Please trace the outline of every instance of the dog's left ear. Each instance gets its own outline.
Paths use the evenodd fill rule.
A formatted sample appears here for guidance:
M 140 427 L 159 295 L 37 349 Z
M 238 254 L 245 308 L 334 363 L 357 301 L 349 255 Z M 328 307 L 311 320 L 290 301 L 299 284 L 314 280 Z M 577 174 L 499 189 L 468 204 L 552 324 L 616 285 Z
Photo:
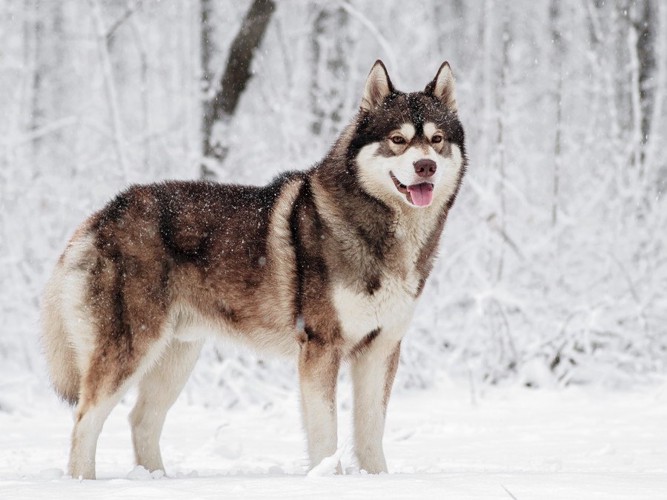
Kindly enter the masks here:
M 444 62 L 440 67 L 434 79 L 425 88 L 424 93 L 435 96 L 453 112 L 457 112 L 457 105 L 455 91 L 455 84 L 453 74 L 448 62 Z
M 370 111 L 382 105 L 384 99 L 394 91 L 394 89 L 385 66 L 381 60 L 377 60 L 374 64 L 367 78 L 364 90 L 362 101 L 360 106 L 363 111 Z

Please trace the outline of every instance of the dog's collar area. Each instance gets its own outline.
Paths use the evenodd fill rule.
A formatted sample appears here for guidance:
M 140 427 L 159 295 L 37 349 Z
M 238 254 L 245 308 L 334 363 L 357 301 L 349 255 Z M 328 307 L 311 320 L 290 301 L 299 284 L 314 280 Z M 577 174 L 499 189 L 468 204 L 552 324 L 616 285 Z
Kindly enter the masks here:
M 406 198 L 410 204 L 417 206 L 427 206 L 431 204 L 433 194 L 434 184 L 427 182 L 420 183 L 407 186 L 401 183 L 391 171 L 390 176 L 398 191 L 406 196 Z

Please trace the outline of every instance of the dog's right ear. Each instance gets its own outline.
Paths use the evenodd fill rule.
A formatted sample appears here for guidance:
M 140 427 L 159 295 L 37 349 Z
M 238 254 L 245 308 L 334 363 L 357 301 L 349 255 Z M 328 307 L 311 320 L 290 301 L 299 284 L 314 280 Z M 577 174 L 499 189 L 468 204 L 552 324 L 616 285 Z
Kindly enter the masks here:
M 366 81 L 363 97 L 361 103 L 361 110 L 368 112 L 379 107 L 387 96 L 394 92 L 394 88 L 384 65 L 381 60 L 377 60 L 371 70 Z

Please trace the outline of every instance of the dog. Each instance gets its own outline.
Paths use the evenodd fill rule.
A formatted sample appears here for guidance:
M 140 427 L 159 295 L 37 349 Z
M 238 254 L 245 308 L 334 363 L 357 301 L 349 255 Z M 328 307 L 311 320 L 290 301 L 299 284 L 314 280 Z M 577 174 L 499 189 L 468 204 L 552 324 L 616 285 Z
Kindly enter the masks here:
M 458 193 L 466 167 L 463 127 L 458 117 L 453 74 L 447 61 L 441 65 L 434 79 L 421 92 L 405 93 L 395 89 L 383 63 L 377 60 L 367 77 L 358 114 L 341 134 L 323 160 L 308 170 L 284 173 L 267 186 L 259 187 L 179 180 L 130 187 L 85 221 L 74 233 L 47 283 L 42 304 L 43 345 L 55 391 L 76 408 L 68 472 L 75 478 L 94 479 L 97 441 L 105 419 L 130 386 L 138 385 L 137 403 L 129 415 L 136 463 L 151 471 L 164 469 L 158 442 L 167 412 L 180 393 L 198 357 L 207 330 L 237 339 L 262 351 L 291 356 L 298 364 L 302 411 L 311 468 L 337 450 L 336 385 L 340 364 L 350 363 L 353 386 L 354 445 L 359 467 L 372 474 L 388 471 L 382 444 L 387 405 L 399 360 L 400 345 L 432 267 L 445 222 Z

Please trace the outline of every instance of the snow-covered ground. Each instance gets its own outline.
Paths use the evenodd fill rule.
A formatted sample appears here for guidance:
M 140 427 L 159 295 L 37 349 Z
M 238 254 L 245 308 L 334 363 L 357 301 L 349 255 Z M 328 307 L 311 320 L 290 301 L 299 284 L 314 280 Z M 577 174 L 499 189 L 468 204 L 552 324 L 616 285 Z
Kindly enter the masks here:
M 560 499 L 667 499 L 667 385 L 625 392 L 591 388 L 572 388 L 557 391 L 516 388 L 489 389 L 473 402 L 468 389 L 450 382 L 430 391 L 399 392 L 391 401 L 385 440 L 385 448 L 391 473 L 372 477 L 355 469 L 350 450 L 349 408 L 340 408 L 340 442 L 344 476 L 329 475 L 325 467 L 306 475 L 303 442 L 296 396 L 266 409 L 224 411 L 188 404 L 183 396 L 170 412 L 161 444 L 169 476 L 158 478 L 133 467 L 127 416 L 131 397 L 116 409 L 107 423 L 98 445 L 98 481 L 82 481 L 64 477 L 71 420 L 71 411 L 53 397 L 31 397 L 32 391 L 26 386 L 27 404 L 20 406 L 21 390 L 15 387 L 4 401 L 5 411 L 0 411 L 0 499 L 82 498 L 112 499 L 299 498 L 343 498 Z

